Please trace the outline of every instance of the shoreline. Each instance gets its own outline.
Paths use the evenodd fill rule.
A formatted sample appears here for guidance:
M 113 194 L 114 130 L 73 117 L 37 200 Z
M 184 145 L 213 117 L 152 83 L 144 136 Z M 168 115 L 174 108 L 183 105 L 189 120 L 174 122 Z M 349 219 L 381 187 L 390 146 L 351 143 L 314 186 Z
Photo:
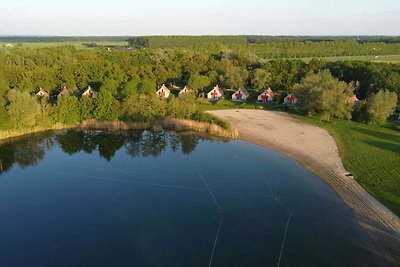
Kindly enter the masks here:
M 352 210 L 359 223 L 370 235 L 374 244 L 379 250 L 396 264 L 400 261 L 400 219 L 362 188 L 343 166 L 335 140 L 327 131 L 321 128 L 303 123 L 283 112 L 258 110 L 244 110 L 225 110 L 209 111 L 209 113 L 226 120 L 239 131 L 239 139 L 268 148 L 291 158 L 297 161 L 310 171 L 325 181 Z
M 163 130 L 172 130 L 178 132 L 192 131 L 212 136 L 230 139 L 234 139 L 238 138 L 238 133 L 236 129 L 225 129 L 220 126 L 210 123 L 194 121 L 193 120 L 169 118 L 165 118 L 154 122 L 135 122 L 113 121 L 100 121 L 93 119 L 85 120 L 80 123 L 72 125 L 68 125 L 57 123 L 49 127 L 34 127 L 30 129 L 0 131 L 0 143 L 11 139 L 31 134 L 49 131 L 57 131 L 76 128 L 96 130 L 118 131 L 135 130 L 152 130 L 156 131 Z

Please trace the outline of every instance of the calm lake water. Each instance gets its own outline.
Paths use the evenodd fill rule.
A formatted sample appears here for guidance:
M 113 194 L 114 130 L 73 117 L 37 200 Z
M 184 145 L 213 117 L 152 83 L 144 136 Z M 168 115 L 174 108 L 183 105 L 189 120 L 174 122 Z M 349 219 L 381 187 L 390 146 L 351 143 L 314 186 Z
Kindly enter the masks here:
M 357 223 L 351 211 L 329 186 L 296 162 L 277 153 L 242 141 L 221 142 L 190 134 L 140 131 L 131 133 L 108 134 L 101 132 L 68 131 L 29 136 L 0 146 L 0 266 L 209 266 L 210 261 L 213 266 L 371 266 L 376 258 L 366 235 Z

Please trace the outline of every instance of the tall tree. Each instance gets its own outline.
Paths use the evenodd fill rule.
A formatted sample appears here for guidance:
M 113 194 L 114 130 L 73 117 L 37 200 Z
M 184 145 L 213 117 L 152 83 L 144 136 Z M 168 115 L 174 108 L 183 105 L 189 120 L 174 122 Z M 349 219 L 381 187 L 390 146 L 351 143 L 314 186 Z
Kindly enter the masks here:
M 196 74 L 191 76 L 188 82 L 188 86 L 194 90 L 197 91 L 210 85 L 210 80 L 207 76 Z
M 329 120 L 333 117 L 347 119 L 351 119 L 351 113 L 354 105 L 351 103 L 350 99 L 353 94 L 354 89 L 353 85 L 342 82 L 333 77 L 327 69 L 318 73 L 309 73 L 306 77 L 302 79 L 300 83 L 294 86 L 293 93 L 298 98 L 298 106 L 308 113 L 313 112 L 321 112 L 323 120 Z
M 230 67 L 228 68 L 227 68 L 223 78 L 226 85 L 232 88 L 238 88 L 238 87 L 246 85 L 246 81 L 248 77 L 248 72 L 247 70 L 240 67 Z
M 381 124 L 385 123 L 387 119 L 390 115 L 395 109 L 398 101 L 396 93 L 394 92 L 384 91 L 383 90 L 371 95 L 367 100 L 367 104 L 366 109 L 369 121 L 372 123 Z
M 262 69 L 255 69 L 252 73 L 251 81 L 255 89 L 258 91 L 266 87 L 267 83 L 271 80 L 271 73 L 266 70 Z
M 94 116 L 96 119 L 101 120 L 117 120 L 121 114 L 121 105 L 119 101 L 112 96 L 111 92 L 110 92 L 106 90 L 101 90 L 98 95 L 95 101 Z
M 38 103 L 36 98 L 31 96 L 27 93 L 14 90 L 10 90 L 7 95 L 7 98 L 9 103 L 7 107 L 8 114 L 12 125 L 16 128 L 27 127 L 31 127 L 35 125 L 37 117 L 41 115 L 41 111 L 40 104 Z

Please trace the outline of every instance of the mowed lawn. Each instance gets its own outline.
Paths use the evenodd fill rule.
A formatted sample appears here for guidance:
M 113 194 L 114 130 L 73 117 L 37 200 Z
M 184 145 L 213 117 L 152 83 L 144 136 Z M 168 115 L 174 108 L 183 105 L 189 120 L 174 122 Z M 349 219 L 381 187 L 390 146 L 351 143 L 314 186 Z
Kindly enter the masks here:
M 365 188 L 368 192 L 399 216 L 400 214 L 400 131 L 390 128 L 400 127 L 400 122 L 391 122 L 387 127 L 383 127 L 375 125 L 370 125 L 349 121 L 336 120 L 330 123 L 320 121 L 318 118 L 306 117 L 295 115 L 295 117 L 326 129 L 332 134 L 336 141 L 346 169 L 352 173 L 361 186 Z

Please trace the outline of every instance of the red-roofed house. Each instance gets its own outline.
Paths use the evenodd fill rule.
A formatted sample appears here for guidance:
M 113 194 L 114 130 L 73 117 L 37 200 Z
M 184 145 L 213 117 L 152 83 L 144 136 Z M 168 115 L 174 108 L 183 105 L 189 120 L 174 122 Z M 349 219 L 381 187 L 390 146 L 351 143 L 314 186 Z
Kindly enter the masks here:
M 156 94 L 161 98 L 167 99 L 169 97 L 170 91 L 164 84 L 157 90 Z
M 260 102 L 268 102 L 273 101 L 275 94 L 272 90 L 272 89 L 269 88 L 266 90 L 258 96 L 257 100 Z
M 249 92 L 244 88 L 242 87 L 232 95 L 232 100 L 235 101 L 246 101 L 246 100 L 249 96 Z
M 295 105 L 297 102 L 297 98 L 292 94 L 287 95 L 284 99 L 284 102 L 282 102 L 286 105 Z
M 191 92 L 192 90 L 186 86 L 179 92 L 178 97 L 181 98 L 185 95 Z
M 49 97 L 49 93 L 48 92 L 44 90 L 40 87 L 39 91 L 36 93 L 36 96 L 40 98 L 41 97 Z
M 358 105 L 360 104 L 360 100 L 358 99 L 356 95 L 352 95 L 354 96 L 351 96 L 349 101 L 351 101 L 349 102 L 357 106 Z
M 207 93 L 207 98 L 212 101 L 216 101 L 220 99 L 223 95 L 224 93 L 222 89 L 221 90 L 217 84 L 211 91 Z
M 90 84 L 87 89 L 82 95 L 83 96 L 85 96 L 91 99 L 95 99 L 97 96 L 97 92 L 90 87 Z

